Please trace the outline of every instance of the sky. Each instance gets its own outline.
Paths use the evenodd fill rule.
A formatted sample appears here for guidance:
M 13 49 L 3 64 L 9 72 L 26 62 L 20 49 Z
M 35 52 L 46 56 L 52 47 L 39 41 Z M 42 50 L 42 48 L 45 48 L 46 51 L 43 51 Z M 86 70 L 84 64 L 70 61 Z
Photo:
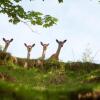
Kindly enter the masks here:
M 4 36 L 6 39 L 10 39 L 13 38 L 14 40 L 11 44 L 8 49 L 8 53 L 9 52 L 14 56 L 20 57 L 24 57 L 24 59 L 27 55 L 27 51 L 25 45 L 24 47 L 24 43 L 31 44 L 35 43 L 36 44 L 35 47 L 33 47 L 31 54 L 31 58 L 37 59 L 37 58 L 41 57 L 42 50 L 42 46 L 40 44 L 41 40 L 44 43 L 48 43 L 50 44 L 48 47 L 46 54 L 46 59 L 48 59 L 52 54 L 56 52 L 58 45 L 55 40 L 57 39 L 61 41 L 67 39 L 67 42 L 66 42 L 61 50 L 59 58 L 62 61 L 68 62 L 69 61 L 78 61 L 82 60 L 82 56 L 88 47 L 91 52 L 92 52 L 91 56 L 94 57 L 94 62 L 99 63 L 100 63 L 100 48 L 99 44 L 100 36 L 100 4 L 96 1 L 98 0 L 64 0 L 64 2 L 59 4 L 57 1 L 58 0 L 45 0 L 45 2 L 42 2 L 42 0 L 34 0 L 31 2 L 28 1 L 30 0 L 22 0 L 24 1 L 19 3 L 24 7 L 24 9 L 28 11 L 31 10 L 42 12 L 44 14 L 53 16 L 57 18 L 58 18 L 58 23 L 55 25 L 49 28 L 43 28 L 40 26 L 34 26 L 30 25 L 34 32 L 31 31 L 29 27 L 22 23 L 18 23 L 17 25 L 13 25 L 13 24 L 8 22 L 9 17 L 8 19 L 7 15 L 0 14 L 0 45 L 3 45 L 4 47 L 4 43 L 2 39 Z

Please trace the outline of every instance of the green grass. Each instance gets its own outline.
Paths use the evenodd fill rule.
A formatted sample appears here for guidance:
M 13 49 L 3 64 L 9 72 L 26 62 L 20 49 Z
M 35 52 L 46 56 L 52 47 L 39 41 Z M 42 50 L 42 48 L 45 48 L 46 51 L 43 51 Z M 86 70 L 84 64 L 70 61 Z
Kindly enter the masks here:
M 37 68 L 26 69 L 22 67 L 16 66 L 13 67 L 13 65 L 9 66 L 5 65 L 0 66 L 0 73 L 5 73 L 10 77 L 15 79 L 15 81 L 13 81 L 9 79 L 8 80 L 6 79 L 4 80 L 0 79 L 0 100 L 74 100 L 76 97 L 76 100 L 79 93 L 90 92 L 96 91 L 100 91 L 100 80 L 92 81 L 94 77 L 100 77 L 100 66 L 99 64 L 87 63 L 76 62 L 68 63 L 48 61 L 46 61 L 44 65 L 44 69 L 42 70 L 41 70 Z

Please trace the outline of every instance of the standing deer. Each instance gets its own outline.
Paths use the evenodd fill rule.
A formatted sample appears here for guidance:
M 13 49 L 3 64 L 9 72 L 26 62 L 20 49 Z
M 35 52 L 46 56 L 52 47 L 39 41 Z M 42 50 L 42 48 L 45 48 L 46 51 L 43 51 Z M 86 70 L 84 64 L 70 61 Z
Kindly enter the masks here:
M 55 53 L 49 58 L 52 59 L 59 60 L 59 56 L 61 49 L 62 48 L 64 44 L 67 40 L 61 41 L 60 41 L 56 39 L 56 41 L 58 44 L 58 48 L 56 52 L 57 53 Z
M 8 48 L 8 47 L 13 40 L 13 38 L 9 39 L 11 40 L 6 40 L 4 37 L 3 40 L 5 42 L 5 46 L 3 50 L 3 52 L 6 52 Z
M 9 39 L 11 40 L 6 40 L 4 37 L 3 40 L 5 42 L 5 46 L 4 47 L 3 52 L 7 52 L 7 50 L 10 44 L 13 40 L 13 38 Z M 13 56 L 11 56 L 11 58 L 14 64 L 17 64 L 17 58 Z
M 27 59 L 30 59 L 30 53 L 32 49 L 35 45 L 36 44 L 28 45 L 25 43 L 24 44 L 27 49 Z
M 28 66 L 28 61 L 30 58 L 30 53 L 32 49 L 35 45 L 36 44 L 28 45 L 25 43 L 24 44 L 27 49 L 27 61 L 24 63 L 24 67 L 27 68 Z
M 45 44 L 42 42 L 39 43 L 42 45 L 43 49 L 41 57 L 38 59 L 37 58 L 36 66 L 41 68 L 43 71 L 43 66 L 45 57 L 46 51 L 49 44 L 50 43 L 46 44 Z
M 45 44 L 42 42 L 39 43 L 43 46 L 42 56 L 41 57 L 44 61 L 45 57 L 46 51 L 49 44 L 50 43 L 46 44 Z

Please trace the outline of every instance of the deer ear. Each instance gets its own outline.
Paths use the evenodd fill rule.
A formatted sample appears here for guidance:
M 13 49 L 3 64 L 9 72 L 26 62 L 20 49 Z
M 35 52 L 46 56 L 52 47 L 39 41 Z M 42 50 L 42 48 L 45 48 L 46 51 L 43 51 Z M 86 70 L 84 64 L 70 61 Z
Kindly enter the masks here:
M 43 47 L 43 42 L 41 42 L 40 43 Z
M 34 44 L 31 46 L 34 47 L 36 45 Z
M 64 43 L 68 40 L 64 40 L 63 43 Z
M 3 40 L 4 41 L 6 42 L 6 39 L 4 37 Z
M 13 37 L 10 41 L 11 43 L 13 41 Z
M 59 43 L 59 41 L 60 40 L 56 39 L 56 42 Z
M 25 43 L 24 44 L 27 48 L 27 44 Z

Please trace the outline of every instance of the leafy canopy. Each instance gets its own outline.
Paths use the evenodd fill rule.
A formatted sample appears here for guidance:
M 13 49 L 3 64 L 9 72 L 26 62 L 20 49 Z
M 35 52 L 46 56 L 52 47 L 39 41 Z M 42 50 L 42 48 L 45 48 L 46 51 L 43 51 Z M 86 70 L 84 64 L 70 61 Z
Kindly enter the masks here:
M 40 25 L 46 28 L 47 27 L 49 27 L 55 24 L 56 24 L 57 20 L 56 18 L 49 15 L 44 15 L 40 12 L 32 11 L 25 11 L 23 7 L 19 4 L 22 0 L 0 0 L 0 13 L 2 13 L 8 15 L 9 19 L 9 23 L 10 22 L 14 24 L 16 24 L 20 22 L 24 22 L 27 23 L 27 22 L 32 24 L 33 25 Z M 58 0 L 59 3 L 63 2 L 63 0 Z M 33 0 L 29 0 L 31 1 Z

